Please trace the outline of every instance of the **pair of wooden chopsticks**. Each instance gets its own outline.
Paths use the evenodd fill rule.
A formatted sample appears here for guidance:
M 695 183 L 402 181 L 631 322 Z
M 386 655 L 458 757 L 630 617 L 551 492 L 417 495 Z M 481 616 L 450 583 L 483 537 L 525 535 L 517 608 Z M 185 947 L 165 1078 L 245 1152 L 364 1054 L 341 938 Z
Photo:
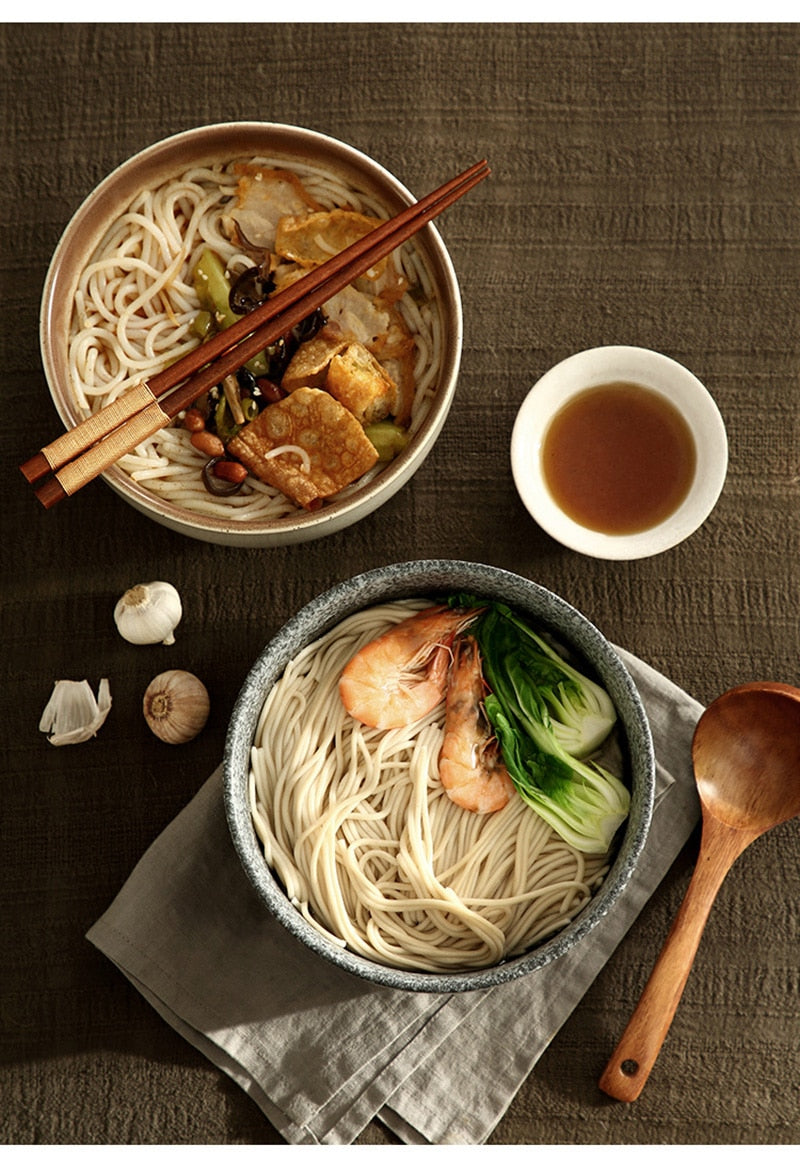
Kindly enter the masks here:
M 53 441 L 20 466 L 23 474 L 31 485 L 49 476 L 34 492 L 46 509 L 65 497 L 73 494 L 150 436 L 163 428 L 207 391 L 288 332 L 339 291 L 396 248 L 491 173 L 485 158 L 387 221 L 193 351 Z

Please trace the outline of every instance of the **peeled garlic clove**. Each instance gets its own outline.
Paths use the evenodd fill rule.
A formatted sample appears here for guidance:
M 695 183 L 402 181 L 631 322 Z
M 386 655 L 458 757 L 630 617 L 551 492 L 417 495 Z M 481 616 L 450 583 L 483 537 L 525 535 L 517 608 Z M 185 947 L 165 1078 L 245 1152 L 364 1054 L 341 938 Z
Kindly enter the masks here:
M 146 690 L 143 701 L 143 712 L 148 725 L 155 735 L 166 743 L 177 744 L 188 742 L 199 734 L 208 719 L 210 708 L 210 701 L 206 688 L 198 678 L 185 670 L 169 670 L 155 677 Z
M 39 721 L 39 729 L 48 734 L 48 740 L 54 747 L 84 742 L 95 735 L 105 720 L 111 707 L 109 679 L 102 679 L 99 685 L 97 697 L 93 695 L 88 681 L 59 680 L 55 682 L 53 691 Z
M 182 606 L 180 597 L 174 586 L 167 582 L 157 581 L 146 584 L 139 584 L 126 591 L 117 603 L 114 612 L 114 619 L 121 636 L 133 644 L 174 644 L 174 630 L 182 618 Z

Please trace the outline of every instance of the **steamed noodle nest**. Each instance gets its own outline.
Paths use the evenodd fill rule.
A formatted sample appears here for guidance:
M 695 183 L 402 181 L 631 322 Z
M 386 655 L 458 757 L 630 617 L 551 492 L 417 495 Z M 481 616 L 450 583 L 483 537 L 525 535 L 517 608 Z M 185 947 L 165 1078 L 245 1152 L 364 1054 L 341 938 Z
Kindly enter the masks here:
M 238 251 L 223 231 L 224 210 L 235 196 L 238 178 L 232 163 L 193 168 L 155 188 L 141 191 L 122 215 L 111 225 L 79 278 L 70 332 L 68 357 L 71 388 L 81 419 L 101 409 L 130 388 L 188 353 L 199 341 L 191 326 L 200 308 L 191 275 L 203 249 L 209 247 L 219 255 L 233 279 L 254 263 L 252 257 Z M 218 497 L 205 490 L 200 473 L 207 458 L 190 445 L 190 432 L 171 425 L 116 462 L 141 487 L 189 511 L 236 520 L 279 519 L 302 511 L 276 489 L 250 476 L 237 495 Z M 415 394 L 408 434 L 416 433 L 430 409 L 437 383 L 442 351 L 442 324 L 431 278 L 418 247 L 411 241 L 392 254 L 391 259 L 410 285 L 397 306 L 415 341 L 414 370 Z M 247 163 L 292 170 L 322 208 L 348 207 L 375 217 L 387 218 L 387 210 L 374 199 L 316 167 L 257 157 Z M 381 470 L 381 464 L 337 495 L 347 495 Z
M 255 733 L 249 784 L 251 815 L 267 861 L 284 885 L 288 897 L 314 928 L 367 959 L 403 969 L 432 971 L 487 967 L 527 949 L 564 927 L 586 904 L 608 871 L 608 856 L 585 856 L 568 845 L 516 794 L 502 811 L 480 816 L 454 805 L 441 787 L 437 767 L 444 721 L 444 704 L 408 728 L 380 731 L 362 726 L 348 715 L 339 697 L 338 682 L 344 665 L 364 643 L 430 602 L 414 600 L 382 604 L 354 614 L 298 654 L 268 694 Z

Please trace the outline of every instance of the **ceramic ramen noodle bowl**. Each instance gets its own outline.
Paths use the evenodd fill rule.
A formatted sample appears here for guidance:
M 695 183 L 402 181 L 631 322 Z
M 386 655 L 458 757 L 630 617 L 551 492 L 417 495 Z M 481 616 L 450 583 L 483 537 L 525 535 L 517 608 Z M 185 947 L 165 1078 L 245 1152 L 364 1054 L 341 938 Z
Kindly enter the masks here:
M 307 950 L 366 980 L 390 987 L 423 992 L 452 992 L 484 988 L 515 979 L 574 951 L 610 910 L 633 875 L 645 844 L 653 808 L 655 764 L 648 721 L 636 687 L 615 650 L 583 615 L 553 593 L 513 573 L 474 562 L 423 560 L 390 565 L 346 580 L 309 602 L 272 638 L 248 676 L 233 710 L 226 743 L 224 763 L 224 798 L 233 844 L 247 875 L 264 906 Z M 298 898 L 300 855 L 289 839 L 294 813 L 312 840 L 321 825 L 299 817 L 309 803 L 320 804 L 327 772 L 322 766 L 329 743 L 309 738 L 305 728 L 299 741 L 304 757 L 299 761 L 286 739 L 299 733 L 286 724 L 291 718 L 329 723 L 335 737 L 341 737 L 340 711 L 332 704 L 299 711 L 300 688 L 294 684 L 297 669 L 311 653 L 315 687 L 336 702 L 336 689 L 317 650 L 320 640 L 335 641 L 335 670 L 343 665 L 346 653 L 337 635 L 387 603 L 437 601 L 451 594 L 471 593 L 481 601 L 503 602 L 556 639 L 604 687 L 617 713 L 615 745 L 620 745 L 622 775 L 631 794 L 628 814 L 602 859 L 607 868 L 601 882 L 566 920 L 533 944 L 491 962 L 459 963 L 461 937 L 454 962 L 408 966 L 382 961 L 323 930 Z M 289 845 L 288 860 L 278 871 L 266 856 L 262 827 L 257 820 L 263 809 L 280 812 L 281 827 Z M 504 828 L 503 812 L 511 810 L 511 835 L 504 838 L 519 853 L 527 844 L 517 829 L 521 808 L 538 825 L 536 812 L 520 800 L 485 818 Z M 343 839 L 337 831 L 335 851 L 322 856 L 324 883 L 330 885 L 333 864 L 351 865 L 341 845 L 355 843 L 352 856 L 364 851 L 365 835 Z M 383 811 L 387 803 L 355 805 L 350 797 L 364 785 L 348 773 L 347 813 L 340 826 L 349 834 L 361 812 Z M 443 798 L 446 835 L 474 826 L 475 816 Z M 262 758 L 276 770 L 280 785 L 273 791 L 260 789 L 259 770 Z M 275 708 L 274 698 L 289 667 L 287 694 L 294 716 Z M 407 810 L 391 808 L 389 815 L 405 819 L 404 830 L 415 827 Z M 377 791 L 383 796 L 382 779 L 397 784 L 397 771 L 381 771 Z M 430 821 L 441 810 L 434 778 Z M 303 768 L 314 771 L 313 786 L 299 785 Z M 383 736 L 392 756 L 399 745 L 396 731 L 392 742 Z M 405 889 L 399 884 L 391 887 L 389 910 L 395 912 L 393 891 Z M 331 802 L 335 814 L 343 791 L 337 790 Z M 368 857 L 383 867 L 384 857 L 377 853 Z M 430 744 L 426 733 L 413 746 Z M 478 841 L 486 845 L 486 831 L 479 831 Z M 260 797 L 275 795 L 272 804 Z M 368 909 L 375 920 L 375 902 Z M 415 911 L 414 929 L 421 923 Z

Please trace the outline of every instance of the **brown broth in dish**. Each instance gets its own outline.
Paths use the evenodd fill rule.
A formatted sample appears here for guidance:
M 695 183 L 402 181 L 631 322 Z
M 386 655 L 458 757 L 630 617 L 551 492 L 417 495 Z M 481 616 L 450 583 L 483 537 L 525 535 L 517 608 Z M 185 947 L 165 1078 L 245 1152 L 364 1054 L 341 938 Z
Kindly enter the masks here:
M 696 469 L 696 446 L 688 424 L 675 406 L 663 396 L 634 382 L 613 382 L 581 391 L 555 414 L 545 433 L 541 451 L 542 468 L 548 489 L 559 508 L 574 521 L 595 531 L 616 535 L 636 533 L 652 528 L 676 511 L 689 491 Z

